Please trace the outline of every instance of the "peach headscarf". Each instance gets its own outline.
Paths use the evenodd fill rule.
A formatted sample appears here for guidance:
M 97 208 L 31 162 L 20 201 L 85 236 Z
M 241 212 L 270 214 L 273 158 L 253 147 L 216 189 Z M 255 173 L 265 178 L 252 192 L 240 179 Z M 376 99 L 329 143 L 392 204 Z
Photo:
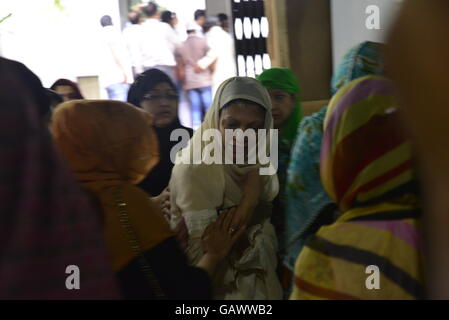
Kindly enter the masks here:
M 145 192 L 133 186 L 141 181 L 158 162 L 159 158 L 157 139 L 151 127 L 152 117 L 147 113 L 129 104 L 116 101 L 94 100 L 74 100 L 62 104 L 55 110 L 51 130 L 56 144 L 63 156 L 68 162 L 77 179 L 100 203 L 103 215 L 106 242 L 114 270 L 119 270 L 127 264 L 134 256 L 125 231 L 119 220 L 118 213 L 114 191 L 121 187 L 124 200 L 127 204 L 127 212 L 143 250 L 151 249 L 164 240 L 173 236 L 168 225 L 160 213 L 159 208 L 152 204 Z

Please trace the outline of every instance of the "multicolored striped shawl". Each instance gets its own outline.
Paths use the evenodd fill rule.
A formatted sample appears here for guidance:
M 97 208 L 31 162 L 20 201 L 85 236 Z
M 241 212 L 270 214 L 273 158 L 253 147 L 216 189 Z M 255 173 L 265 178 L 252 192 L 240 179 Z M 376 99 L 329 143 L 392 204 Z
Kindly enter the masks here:
M 323 132 L 323 122 L 327 110 L 327 106 L 311 116 L 303 118 L 298 130 L 298 135 L 292 149 L 287 173 L 286 194 L 286 222 L 285 235 L 287 246 L 283 264 L 293 271 L 296 260 L 311 232 L 310 226 L 316 223 L 321 211 L 333 202 L 324 189 L 320 177 L 320 155 Z M 345 55 L 333 76 L 331 83 L 331 93 L 335 94 L 339 89 L 353 80 L 368 75 L 383 75 L 383 68 L 382 44 L 373 42 L 365 41 L 350 49 Z
M 423 297 L 423 284 L 421 264 L 421 240 L 419 230 L 417 185 L 413 168 L 410 142 L 404 136 L 400 127 L 393 86 L 390 81 L 378 76 L 368 76 L 353 81 L 341 89 L 331 101 L 324 123 L 324 135 L 321 153 L 321 176 L 325 190 L 338 205 L 343 214 L 336 222 L 319 230 L 306 245 L 298 258 L 295 268 L 295 286 L 291 299 L 415 299 Z M 378 267 L 380 289 L 368 289 L 373 277 L 366 271 L 369 265 Z

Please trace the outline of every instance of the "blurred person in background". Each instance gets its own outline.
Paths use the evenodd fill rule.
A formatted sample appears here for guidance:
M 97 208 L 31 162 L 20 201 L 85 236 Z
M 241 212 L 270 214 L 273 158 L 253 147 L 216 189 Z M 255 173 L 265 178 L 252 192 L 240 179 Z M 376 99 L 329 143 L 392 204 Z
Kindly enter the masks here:
M 176 64 L 174 68 L 175 72 L 176 79 L 176 83 L 178 90 L 180 94 L 180 100 L 184 101 L 185 97 L 183 89 L 184 76 L 184 72 L 181 59 L 179 55 L 179 46 L 175 46 L 174 53 Z M 179 41 L 181 41 L 181 36 L 179 35 L 177 27 L 179 22 L 176 13 L 171 11 L 166 10 L 161 13 L 161 21 L 168 24 L 174 30 Z M 181 44 L 181 42 L 178 43 Z
M 220 25 L 223 29 L 224 30 L 229 33 L 229 19 L 227 15 L 223 13 L 221 13 L 217 15 L 217 16 L 220 22 Z
M 194 22 L 187 24 L 188 39 L 182 44 L 178 54 L 180 54 L 184 77 L 184 88 L 188 95 L 190 103 L 192 120 L 192 128 L 195 129 L 199 127 L 204 118 L 204 117 L 212 102 L 212 71 L 210 67 L 200 72 L 195 72 L 195 67 L 198 61 L 206 55 L 209 49 L 206 39 L 197 35 L 196 27 Z
M 140 12 L 132 10 L 128 15 L 128 20 L 129 22 L 122 32 L 129 55 L 130 59 L 131 59 L 132 71 L 134 79 L 143 71 L 142 52 L 142 47 L 141 42 L 143 41 L 142 28 L 140 24 L 141 20 L 141 16 Z
M 99 20 L 102 27 L 102 35 L 106 48 L 104 59 L 102 59 L 102 65 L 101 82 L 107 91 L 108 99 L 122 101 L 126 101 L 129 85 L 132 81 L 132 75 L 131 64 L 123 37 L 119 30 L 115 29 L 111 18 L 109 15 L 105 15 Z
M 54 91 L 58 94 L 63 97 L 63 101 L 76 100 L 80 99 L 84 99 L 84 98 L 79 88 L 78 84 L 70 80 L 66 79 L 59 79 L 54 82 L 50 88 L 50 89 Z
M 166 10 L 161 13 L 161 21 L 166 23 L 170 25 L 174 30 L 179 21 L 175 12 L 173 12 Z
M 214 16 L 208 18 L 204 25 L 207 43 L 210 49 L 206 56 L 199 60 L 195 70 L 199 73 L 209 68 L 214 64 L 213 69 L 214 69 L 212 78 L 213 84 L 213 96 L 222 82 L 237 75 L 237 70 L 235 58 L 234 38 L 219 25 L 219 19 Z
M 144 70 L 155 68 L 160 70 L 167 74 L 175 84 L 177 82 L 175 66 L 176 67 L 175 50 L 180 46 L 181 42 L 178 37 L 175 30 L 168 24 L 160 21 L 160 12 L 157 4 L 153 2 L 149 2 L 147 5 L 142 7 L 141 9 L 147 19 L 142 23 L 143 33 L 143 54 L 143 64 Z
M 204 36 L 204 32 L 203 30 L 206 20 L 206 11 L 201 9 L 199 9 L 194 12 L 194 20 L 197 26 L 195 30 L 197 31 L 197 35 L 201 37 L 202 36 Z

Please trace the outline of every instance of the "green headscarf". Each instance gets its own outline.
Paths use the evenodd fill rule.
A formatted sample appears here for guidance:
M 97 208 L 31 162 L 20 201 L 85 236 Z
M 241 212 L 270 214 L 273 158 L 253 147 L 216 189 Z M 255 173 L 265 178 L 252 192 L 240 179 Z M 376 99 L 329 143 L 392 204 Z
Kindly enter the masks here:
M 296 137 L 298 127 L 302 117 L 302 113 L 300 91 L 299 84 L 294 73 L 290 69 L 284 68 L 272 68 L 267 70 L 266 70 L 257 77 L 257 80 L 261 82 L 267 90 L 274 90 L 278 89 L 283 90 L 291 94 L 295 94 L 296 96 L 295 107 L 286 122 L 281 129 L 281 140 L 287 140 L 290 145 Z

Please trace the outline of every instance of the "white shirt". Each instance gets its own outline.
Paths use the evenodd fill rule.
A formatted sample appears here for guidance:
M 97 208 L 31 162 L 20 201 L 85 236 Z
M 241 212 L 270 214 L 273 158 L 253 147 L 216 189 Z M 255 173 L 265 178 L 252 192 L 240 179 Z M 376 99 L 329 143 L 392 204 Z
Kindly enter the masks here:
M 142 54 L 141 43 L 143 39 L 142 32 L 142 26 L 138 24 L 130 24 L 124 28 L 123 33 L 123 37 L 125 41 L 129 55 L 131 59 L 132 66 L 141 71 L 143 65 L 142 58 Z
M 198 65 L 203 69 L 205 69 L 211 65 L 215 60 L 216 62 L 215 69 L 213 75 L 213 93 L 215 93 L 221 83 L 229 78 L 237 76 L 237 72 L 234 40 L 230 34 L 222 29 L 220 26 L 214 26 L 205 34 L 210 49 L 205 57 L 198 61 Z
M 125 74 L 127 83 L 132 83 L 133 77 L 132 79 L 131 64 L 122 35 L 119 30 L 112 26 L 107 26 L 102 28 L 102 32 L 104 43 L 103 47 L 104 51 L 103 58 L 101 64 L 102 70 L 100 76 L 101 86 L 107 87 L 113 84 L 121 83 L 125 83 Z M 122 69 L 117 63 L 116 58 L 118 59 L 122 67 Z M 116 55 L 114 58 L 113 50 Z
M 174 66 L 176 65 L 174 54 L 176 48 L 180 46 L 181 43 L 177 36 L 175 31 L 168 24 L 153 18 L 149 18 L 142 25 L 142 32 L 143 36 L 142 43 L 142 62 L 145 68 L 152 67 L 157 65 Z

